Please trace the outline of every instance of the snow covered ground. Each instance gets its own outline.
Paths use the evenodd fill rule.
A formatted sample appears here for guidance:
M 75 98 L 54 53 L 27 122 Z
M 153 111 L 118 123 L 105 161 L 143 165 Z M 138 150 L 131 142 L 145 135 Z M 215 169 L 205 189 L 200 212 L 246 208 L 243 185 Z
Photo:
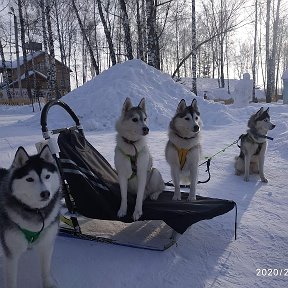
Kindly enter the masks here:
M 288 215 L 287 211 L 288 201 L 287 187 L 288 155 L 288 106 L 280 104 L 261 105 L 270 108 L 272 122 L 277 126 L 269 135 L 275 139 L 269 143 L 265 164 L 266 175 L 269 181 L 266 185 L 256 176 L 252 176 L 249 182 L 244 182 L 242 177 L 234 176 L 233 159 L 240 152 L 236 144 L 214 157 L 211 164 L 211 180 L 206 184 L 198 184 L 198 195 L 235 200 L 238 206 L 238 239 L 234 241 L 234 210 L 222 216 L 195 224 L 179 238 L 178 243 L 164 252 L 157 252 L 93 242 L 57 237 L 53 259 L 53 273 L 61 288 L 112 288 L 134 287 L 141 288 L 172 288 L 176 287 L 183 288 L 221 288 L 248 287 L 275 288 L 288 287 Z M 154 164 L 162 173 L 165 181 L 170 180 L 169 169 L 164 156 L 164 149 L 167 139 L 167 129 L 170 118 L 173 114 L 180 99 L 184 98 L 190 102 L 194 96 L 167 76 L 137 60 L 132 60 L 111 68 L 99 76 L 63 98 L 79 116 L 84 126 L 88 140 L 113 164 L 115 141 L 114 122 L 120 114 L 123 101 L 128 95 L 136 105 L 142 97 L 146 97 L 150 131 L 147 141 L 154 159 Z M 203 157 L 212 155 L 230 144 L 245 132 L 248 119 L 253 112 L 260 108 L 261 104 L 254 104 L 244 108 L 237 108 L 207 101 L 197 97 L 203 122 Z M 31 155 L 36 152 L 34 144 L 42 139 L 39 121 L 40 113 L 32 114 L 30 107 L 0 107 L 0 167 L 9 167 L 18 146 L 23 145 Z M 29 250 L 20 261 L 19 287 L 40 288 L 39 263 L 34 252 Z M 70 124 L 62 110 L 52 108 L 48 124 L 49 128 L 63 127 Z M 201 168 L 199 180 L 206 179 L 205 170 Z M 0 273 L 3 271 L 3 259 L 0 255 Z M 0 274 L 0 287 L 4 278 Z

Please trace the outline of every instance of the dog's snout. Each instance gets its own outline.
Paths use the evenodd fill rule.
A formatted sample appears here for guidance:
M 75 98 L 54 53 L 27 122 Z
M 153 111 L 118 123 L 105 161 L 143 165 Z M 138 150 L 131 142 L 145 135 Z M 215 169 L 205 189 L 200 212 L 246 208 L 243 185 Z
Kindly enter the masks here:
M 46 190 L 44 192 L 43 190 L 40 194 L 40 198 L 41 196 L 42 200 L 46 200 L 49 199 L 50 195 L 50 192 Z
M 144 128 L 143 126 L 143 134 L 146 135 L 149 133 L 149 129 L 146 125 Z
M 197 125 L 195 125 L 193 130 L 195 131 L 193 132 L 198 132 L 199 130 L 199 126 Z

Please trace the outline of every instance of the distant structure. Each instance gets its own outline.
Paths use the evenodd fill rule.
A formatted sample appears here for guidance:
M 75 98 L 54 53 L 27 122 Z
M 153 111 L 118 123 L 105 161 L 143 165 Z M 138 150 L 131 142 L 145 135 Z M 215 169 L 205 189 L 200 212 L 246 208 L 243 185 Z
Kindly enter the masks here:
M 234 101 L 234 105 L 238 107 L 243 107 L 248 105 L 252 100 L 253 85 L 253 81 L 250 78 L 250 74 L 248 73 L 244 73 L 243 75 L 243 79 L 240 79 L 238 83 L 235 85 L 235 89 L 233 95 Z
M 283 104 L 288 104 L 288 69 L 286 70 L 285 70 L 282 76 L 283 82 Z
M 23 60 L 23 57 L 19 57 L 20 75 L 22 90 L 22 97 L 26 98 L 28 97 L 27 88 L 27 82 L 29 81 L 32 91 L 35 92 L 36 97 L 47 97 L 48 93 L 48 70 L 45 64 L 45 53 L 42 51 L 35 51 L 37 52 L 32 52 L 27 55 L 28 79 L 25 76 L 25 72 Z M 71 91 L 70 80 L 70 72 L 72 72 L 69 68 L 56 59 L 55 58 L 56 66 L 56 81 L 60 92 L 62 96 L 66 94 Z M 7 61 L 5 62 L 9 80 L 9 85 L 12 98 L 16 98 L 21 97 L 20 93 L 18 77 L 17 68 L 17 60 L 13 61 Z M 2 92 L 3 98 L 7 98 L 6 92 L 3 88 L 4 83 L 0 83 L 0 92 Z M 4 72 L 3 66 L 0 60 L 0 74 Z

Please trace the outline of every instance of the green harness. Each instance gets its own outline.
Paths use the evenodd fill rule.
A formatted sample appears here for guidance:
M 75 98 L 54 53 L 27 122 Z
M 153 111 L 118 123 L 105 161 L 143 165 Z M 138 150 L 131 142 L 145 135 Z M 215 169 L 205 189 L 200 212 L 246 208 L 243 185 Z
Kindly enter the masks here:
M 24 235 L 29 244 L 31 244 L 37 240 L 39 238 L 40 234 L 43 230 L 41 229 L 40 231 L 36 232 L 35 232 L 21 228 L 20 229 Z
M 42 214 L 39 210 L 37 210 L 37 214 L 40 214 L 42 222 L 42 226 L 40 230 L 41 231 L 36 232 L 32 231 L 19 227 L 19 228 L 24 235 L 29 244 L 31 244 L 35 242 L 39 237 L 41 233 L 44 229 L 45 224 L 44 222 L 44 218 Z

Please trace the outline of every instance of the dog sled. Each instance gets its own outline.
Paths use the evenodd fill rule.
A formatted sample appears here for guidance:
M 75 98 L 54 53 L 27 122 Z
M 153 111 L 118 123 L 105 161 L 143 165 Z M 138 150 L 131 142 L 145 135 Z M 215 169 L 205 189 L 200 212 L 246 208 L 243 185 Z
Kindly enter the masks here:
M 121 197 L 117 174 L 109 163 L 86 139 L 78 117 L 67 104 L 59 100 L 52 100 L 44 106 L 41 115 L 41 124 L 44 143 L 48 144 L 57 163 L 63 183 L 64 200 L 60 222 L 60 235 L 76 238 L 160 251 L 164 250 L 175 244 L 179 235 L 184 233 L 190 226 L 202 220 L 207 220 L 226 213 L 236 207 L 236 216 L 238 215 L 235 201 L 197 196 L 197 200 L 190 202 L 186 201 L 188 195 L 183 185 L 181 189 L 182 201 L 172 201 L 173 192 L 171 186 L 167 184 L 164 190 L 156 201 L 146 199 L 143 203 L 143 214 L 139 220 L 133 223 L 132 215 L 137 197 L 128 193 L 128 209 L 126 217 L 118 218 L 117 213 L 120 206 Z M 75 126 L 49 130 L 47 126 L 47 117 L 50 110 L 54 106 L 59 106 L 67 112 L 75 123 Z M 56 144 L 54 135 L 59 136 Z M 236 236 L 236 220 L 235 216 L 235 238 Z

